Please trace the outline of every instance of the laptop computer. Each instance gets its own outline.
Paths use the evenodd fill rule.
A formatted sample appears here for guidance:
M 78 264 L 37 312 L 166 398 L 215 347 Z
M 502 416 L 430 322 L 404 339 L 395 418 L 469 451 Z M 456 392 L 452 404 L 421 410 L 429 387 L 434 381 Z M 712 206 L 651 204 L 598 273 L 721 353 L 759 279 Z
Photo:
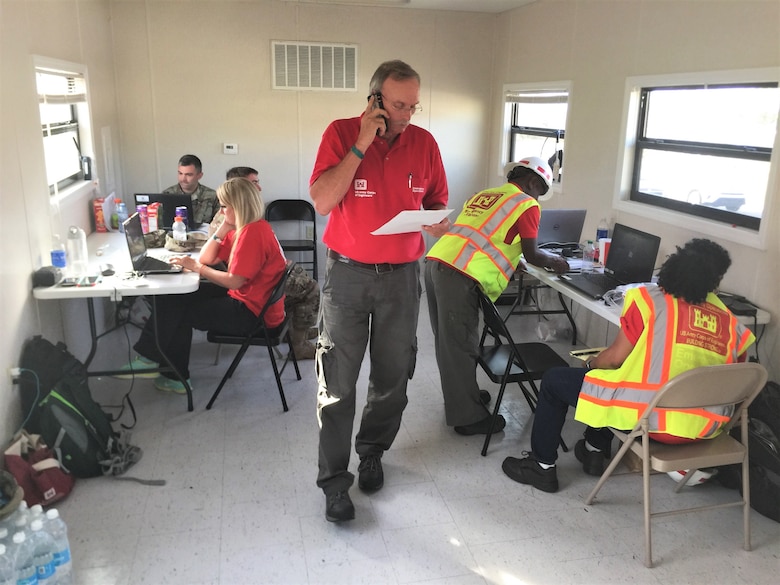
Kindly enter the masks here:
M 147 255 L 147 250 L 139 214 L 135 213 L 123 223 L 127 243 L 134 271 L 140 274 L 174 274 L 182 272 L 181 266 L 168 264 L 168 263 L 153 257 Z
M 601 299 L 605 293 L 621 285 L 651 281 L 660 244 L 660 237 L 620 224 L 615 224 L 612 236 L 612 241 L 603 274 L 595 273 L 565 274 L 558 276 L 561 281 L 594 299 Z
M 188 229 L 194 229 L 198 226 L 193 226 L 193 214 L 192 201 L 190 195 L 174 193 L 137 193 L 134 196 L 136 206 L 159 202 L 162 207 L 162 219 L 158 221 L 159 229 L 171 230 L 174 222 L 175 212 L 177 207 L 187 207 L 187 225 Z
M 537 245 L 541 248 L 578 248 L 586 214 L 586 209 L 547 209 L 542 211 L 538 230 Z

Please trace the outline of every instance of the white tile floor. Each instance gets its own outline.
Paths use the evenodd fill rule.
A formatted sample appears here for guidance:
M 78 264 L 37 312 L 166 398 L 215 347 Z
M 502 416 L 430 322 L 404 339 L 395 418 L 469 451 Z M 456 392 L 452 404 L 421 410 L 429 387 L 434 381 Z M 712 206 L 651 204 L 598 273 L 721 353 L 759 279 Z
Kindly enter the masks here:
M 252 348 L 210 412 L 204 407 L 233 353 L 224 348 L 219 366 L 212 366 L 215 348 L 197 333 L 193 348 L 195 411 L 187 412 L 185 398 L 155 391 L 150 380 L 137 380 L 131 396 L 139 414 L 132 441 L 144 449 L 143 459 L 127 475 L 167 480 L 163 488 L 106 478 L 79 480 L 72 495 L 59 506 L 69 528 L 78 585 L 195 584 L 475 584 L 706 583 L 753 584 L 776 583 L 780 562 L 780 525 L 752 512 L 753 552 L 741 550 L 741 511 L 730 509 L 658 521 L 654 526 L 656 568 L 644 568 L 640 483 L 638 476 L 614 478 L 603 490 L 598 503 L 588 507 L 582 502 L 596 480 L 584 474 L 571 452 L 559 458 L 560 492 L 550 495 L 511 481 L 500 471 L 503 458 L 529 448 L 530 411 L 516 389 L 508 391 L 502 407 L 508 422 L 505 432 L 494 436 L 487 458 L 479 455 L 483 437 L 461 437 L 446 427 L 425 301 L 419 325 L 420 350 L 417 371 L 409 386 L 409 403 L 396 443 L 383 459 L 386 478 L 383 490 L 369 496 L 352 487 L 357 519 L 339 526 L 324 519 L 324 497 L 315 485 L 317 459 L 316 388 L 311 360 L 302 364 L 303 381 L 295 381 L 292 369 L 283 374 L 290 411 L 283 414 L 264 348 Z M 657 505 L 700 498 L 721 502 L 735 495 L 714 483 L 686 489 L 684 494 L 674 495 L 666 475 L 653 480 Z M 116 404 L 131 385 L 129 381 L 91 379 L 92 390 L 103 404 Z M 125 336 L 116 332 L 102 341 L 97 360 L 113 366 L 122 362 L 128 345 Z M 515 332 L 534 331 L 535 317 L 513 317 L 509 322 Z M 569 421 L 563 435 L 570 446 L 581 435 L 582 425 Z M 359 386 L 360 401 L 365 395 L 367 371 L 364 367 Z M 563 340 L 555 345 L 563 355 L 571 346 Z

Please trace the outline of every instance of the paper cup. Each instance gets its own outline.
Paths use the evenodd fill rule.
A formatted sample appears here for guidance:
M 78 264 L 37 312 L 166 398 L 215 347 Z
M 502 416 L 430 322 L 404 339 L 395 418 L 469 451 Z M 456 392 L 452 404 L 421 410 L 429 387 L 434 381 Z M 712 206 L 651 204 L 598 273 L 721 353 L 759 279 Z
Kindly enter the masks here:
M 600 261 L 603 265 L 606 265 L 607 259 L 608 254 L 611 243 L 611 238 L 602 238 L 597 242 L 599 243 Z

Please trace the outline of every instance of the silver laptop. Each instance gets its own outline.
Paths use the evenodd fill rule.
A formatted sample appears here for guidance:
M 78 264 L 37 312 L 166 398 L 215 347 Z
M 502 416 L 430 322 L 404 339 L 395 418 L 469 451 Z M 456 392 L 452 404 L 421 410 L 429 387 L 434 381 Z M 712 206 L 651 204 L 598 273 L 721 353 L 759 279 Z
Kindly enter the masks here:
M 565 274 L 558 276 L 561 281 L 594 299 L 601 299 L 605 293 L 625 284 L 649 282 L 651 281 L 660 244 L 660 237 L 620 224 L 615 224 L 612 236 L 612 240 L 603 274 L 597 273 Z
M 134 272 L 141 274 L 174 274 L 182 272 L 181 266 L 168 264 L 168 263 L 148 255 L 140 218 L 139 214 L 135 213 L 123 223 L 128 249 L 131 259 Z
M 547 209 L 542 211 L 538 230 L 537 245 L 541 248 L 567 248 L 574 249 L 578 248 L 585 219 L 586 209 Z

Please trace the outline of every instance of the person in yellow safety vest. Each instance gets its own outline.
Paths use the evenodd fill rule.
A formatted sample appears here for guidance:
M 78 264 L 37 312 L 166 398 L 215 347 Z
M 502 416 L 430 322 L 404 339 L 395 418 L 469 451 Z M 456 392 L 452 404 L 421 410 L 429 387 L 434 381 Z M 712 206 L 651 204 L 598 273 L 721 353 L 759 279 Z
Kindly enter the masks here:
M 551 171 L 546 162 L 537 157 L 527 157 L 512 166 L 508 172 L 506 185 L 481 191 L 468 200 L 450 230 L 439 239 L 426 256 L 425 285 L 445 405 L 446 423 L 462 435 L 485 434 L 489 429 L 491 416 L 485 405 L 491 400 L 487 392 L 479 389 L 476 376 L 479 335 L 479 304 L 476 289 L 480 288 L 494 301 L 507 286 L 523 255 L 526 261 L 536 266 L 550 268 L 559 274 L 569 269 L 566 259 L 537 248 L 536 240 L 540 215 L 539 197 L 547 193 L 551 184 Z M 500 415 L 494 430 L 501 431 L 506 423 Z
M 547 492 L 558 491 L 558 481 L 555 465 L 560 435 L 569 406 L 576 406 L 575 419 L 588 425 L 583 439 L 575 445 L 575 455 L 588 475 L 601 475 L 610 456 L 612 434 L 607 426 L 629 431 L 636 423 L 655 392 L 669 380 L 688 370 L 704 366 L 745 361 L 747 349 L 755 342 L 755 335 L 732 315 L 715 293 L 731 262 L 728 251 L 707 239 L 692 239 L 667 258 L 659 272 L 657 285 L 644 285 L 629 289 L 625 294 L 620 330 L 610 346 L 587 362 L 585 368 L 554 368 L 544 374 L 531 434 L 531 452 L 522 458 L 506 457 L 502 466 L 504 473 L 514 480 Z M 653 440 L 675 443 L 714 438 L 729 419 L 731 412 L 726 409 L 697 409 L 693 411 L 670 410 L 654 414 Z

